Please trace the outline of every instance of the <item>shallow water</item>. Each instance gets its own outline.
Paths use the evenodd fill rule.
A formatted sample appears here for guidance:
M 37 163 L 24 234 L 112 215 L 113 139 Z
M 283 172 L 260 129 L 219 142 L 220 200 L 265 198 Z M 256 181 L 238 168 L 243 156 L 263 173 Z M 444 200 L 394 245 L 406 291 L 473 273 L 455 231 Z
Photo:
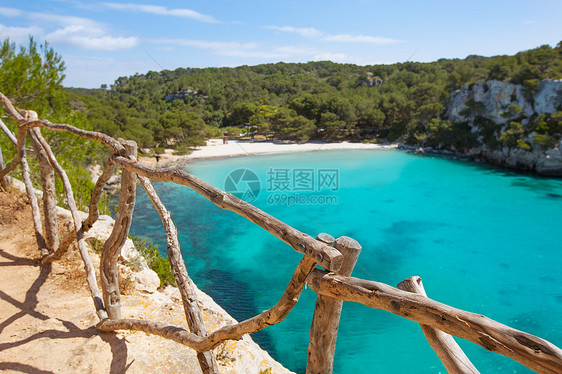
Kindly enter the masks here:
M 345 150 L 262 156 L 192 162 L 185 169 L 221 189 L 239 188 L 249 198 L 258 194 L 253 204 L 296 228 L 313 236 L 320 232 L 353 237 L 364 246 L 353 275 L 394 285 L 413 274 L 421 277 L 429 297 L 456 307 L 485 315 L 502 323 L 544 338 L 561 347 L 562 340 L 562 283 L 559 279 L 562 257 L 560 238 L 562 223 L 562 180 L 539 178 L 494 169 L 477 164 L 437 157 L 419 156 L 396 150 Z M 179 232 L 182 249 L 189 273 L 198 285 L 238 320 L 248 318 L 274 305 L 282 294 L 300 257 L 293 249 L 259 227 L 231 212 L 221 210 L 186 187 L 157 183 L 155 187 L 172 215 Z M 340 326 L 334 369 L 335 373 L 377 372 L 382 373 L 437 373 L 446 371 L 425 340 L 417 324 L 385 312 L 345 302 Z M 309 329 L 316 295 L 307 288 L 297 305 L 284 322 L 252 336 L 287 368 L 300 373 L 305 371 Z M 155 242 L 165 252 L 165 240 L 159 217 L 140 188 L 132 231 Z M 481 372 L 527 373 L 532 371 L 515 362 L 458 339 L 468 356 Z M 239 168 L 248 169 L 254 173 L 244 172 L 230 173 Z

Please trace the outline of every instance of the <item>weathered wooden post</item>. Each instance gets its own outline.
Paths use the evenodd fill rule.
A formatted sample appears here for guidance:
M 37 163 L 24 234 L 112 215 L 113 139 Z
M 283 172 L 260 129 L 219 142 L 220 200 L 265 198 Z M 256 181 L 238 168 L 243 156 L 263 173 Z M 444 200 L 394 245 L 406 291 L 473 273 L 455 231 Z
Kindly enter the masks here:
M 427 340 L 447 370 L 451 374 L 477 374 L 479 372 L 461 349 L 452 336 L 444 332 L 421 323 L 420 326 Z M 406 279 L 399 283 L 397 288 L 406 291 L 422 295 L 427 297 L 421 278 L 417 276 L 413 276 Z
M 55 189 L 55 178 L 54 169 L 49 160 L 46 152 L 38 141 L 37 133 L 41 129 L 35 128 L 29 131 L 31 143 L 39 163 L 43 194 L 42 202 L 43 206 L 45 230 L 44 236 L 48 250 L 52 253 L 58 249 L 59 243 L 59 232 L 57 216 L 57 205 Z
M 121 311 L 120 294 L 118 280 L 117 261 L 122 247 L 127 239 L 132 219 L 136 195 L 136 188 L 137 174 L 123 168 L 122 171 L 118 210 L 116 216 L 115 223 L 111 234 L 104 244 L 101 257 L 100 268 L 104 305 L 110 319 L 121 319 Z M 125 148 L 129 157 L 136 160 L 137 154 L 137 142 L 118 139 Z
M 333 364 L 339 323 L 343 301 L 341 300 L 322 295 L 318 295 L 312 322 L 308 352 L 308 356 L 306 374 L 327 374 L 333 372 Z M 360 253 L 362 247 L 355 239 L 343 236 L 334 241 L 334 246 L 344 257 L 342 266 L 338 272 L 339 275 L 346 276 L 350 276 Z M 318 240 L 325 241 L 330 235 L 321 237 L 319 236 Z

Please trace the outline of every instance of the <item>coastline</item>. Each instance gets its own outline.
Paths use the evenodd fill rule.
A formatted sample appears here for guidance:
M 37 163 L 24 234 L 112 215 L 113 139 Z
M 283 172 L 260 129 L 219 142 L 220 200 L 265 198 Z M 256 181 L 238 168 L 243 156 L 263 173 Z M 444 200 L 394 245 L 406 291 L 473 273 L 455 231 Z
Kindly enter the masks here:
M 139 160 L 148 166 L 153 167 L 178 167 L 194 160 L 213 159 L 268 154 L 274 154 L 315 151 L 330 150 L 353 149 L 389 149 L 398 148 L 398 143 L 388 144 L 375 144 L 343 142 L 337 143 L 314 142 L 306 143 L 294 143 L 271 141 L 229 140 L 227 144 L 223 144 L 222 139 L 210 139 L 205 146 L 197 147 L 190 155 L 174 155 L 172 149 L 166 149 L 164 154 L 159 155 L 159 162 L 153 157 L 140 156 Z

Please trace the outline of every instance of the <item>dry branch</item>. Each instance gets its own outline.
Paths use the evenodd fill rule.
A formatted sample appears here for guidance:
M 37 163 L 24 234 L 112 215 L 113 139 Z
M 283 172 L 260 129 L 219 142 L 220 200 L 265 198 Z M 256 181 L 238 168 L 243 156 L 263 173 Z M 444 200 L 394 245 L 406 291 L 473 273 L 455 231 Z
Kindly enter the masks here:
M 420 325 L 421 329 L 429 343 L 447 370 L 451 374 L 475 374 L 479 373 L 472 363 L 456 342 L 452 336 L 444 332 L 421 323 Z M 406 291 L 418 294 L 423 296 L 427 296 L 420 277 L 414 276 L 406 279 L 399 283 L 397 288 Z
M 68 124 L 54 124 L 47 120 L 43 119 L 44 120 L 20 121 L 20 128 L 23 130 L 28 130 L 35 127 L 45 127 L 55 131 L 60 131 L 72 133 L 83 138 L 97 141 L 104 144 L 109 147 L 112 148 L 113 152 L 122 156 L 126 157 L 126 152 L 124 147 L 115 139 L 103 133 L 80 129 Z
M 149 179 L 144 177 L 139 177 L 141 184 L 160 215 L 166 234 L 167 250 L 168 258 L 178 287 L 181 295 L 188 325 L 191 332 L 203 337 L 207 336 L 207 332 L 203 320 L 202 314 L 197 303 L 197 297 L 195 287 L 191 279 L 188 274 L 181 252 L 176 228 L 171 218 L 169 213 L 155 191 Z M 218 373 L 218 366 L 212 351 L 198 352 L 197 356 L 203 373 Z
M 423 296 L 400 290 L 383 283 L 336 275 L 319 270 L 314 270 L 310 275 L 308 285 L 317 293 L 350 301 L 361 303 L 372 308 L 382 309 L 419 323 L 427 325 L 450 334 L 470 341 L 483 347 L 488 350 L 501 354 L 517 361 L 539 373 L 553 374 L 562 372 L 562 350 L 546 340 L 512 328 L 490 319 L 482 315 L 472 313 L 451 307 Z
M 88 209 L 88 216 L 82 224 L 82 228 L 83 232 L 88 232 L 95 223 L 99 217 L 99 209 L 98 207 L 100 198 L 102 197 L 103 188 L 109 179 L 112 175 L 114 171 L 115 167 L 113 163 L 109 157 L 105 165 L 102 173 L 97 180 L 92 193 L 89 204 Z
M 43 232 L 40 211 L 34 187 L 33 187 L 30 176 L 30 172 L 24 148 L 22 146 L 20 161 L 22 168 L 22 175 L 24 183 L 26 187 L 26 192 L 31 205 L 32 213 L 32 218 L 34 226 L 36 240 L 37 244 L 42 256 L 46 256 L 49 252 L 44 238 L 42 232 Z M 23 142 L 25 144 L 25 136 Z
M 5 134 L 12 143 L 13 145 L 17 147 L 17 139 L 5 124 L 0 118 L 0 128 Z
M 137 178 L 136 174 L 124 169 L 122 172 L 118 210 L 116 214 L 115 223 L 109 237 L 105 242 L 102 251 L 100 265 L 100 270 L 104 303 L 110 319 L 120 319 L 121 311 L 121 303 L 118 278 L 117 263 L 121 250 L 127 238 L 132 220 L 136 195 L 136 184 Z M 137 144 L 133 141 L 126 141 L 119 139 L 124 146 L 128 155 L 131 159 L 136 160 L 137 154 Z
M 0 119 L 0 127 L 17 149 L 16 155 L 6 167 L 0 170 L 0 180 L 3 180 L 8 173 L 15 169 L 19 162 L 22 167 L 22 175 L 28 197 L 31 205 L 33 222 L 34 226 L 36 240 L 38 247 L 43 257 L 49 253 L 45 239 L 43 236 L 43 231 L 39 208 L 34 188 L 31 181 L 29 167 L 27 161 L 25 150 L 25 146 L 26 132 L 18 128 L 17 139 Z M 11 114 L 19 121 L 27 119 L 16 111 L 9 100 L 5 96 L 0 93 L 0 99 Z M 31 112 L 37 119 L 35 112 Z
M 102 331 L 113 331 L 123 329 L 136 330 L 148 332 L 173 340 L 192 348 L 199 352 L 205 352 L 215 347 L 225 340 L 239 340 L 243 335 L 253 333 L 280 322 L 287 316 L 297 302 L 305 284 L 308 275 L 316 265 L 314 261 L 305 256 L 299 263 L 284 293 L 278 303 L 270 309 L 265 311 L 258 315 L 236 324 L 225 326 L 215 331 L 204 338 L 188 332 L 180 328 L 155 322 L 128 319 L 120 320 L 109 320 L 103 321 L 96 326 Z
M 16 141 L 17 153 L 7 166 L 0 171 L 0 179 L 6 176 L 17 167 L 18 164 L 20 164 L 21 160 L 25 155 L 25 144 L 26 132 L 18 129 L 18 133 Z M 6 135 L 11 134 L 11 132 L 6 128 L 7 131 L 5 131 Z M 13 142 L 12 138 L 9 139 Z
M 44 235 L 47 248 L 51 253 L 57 250 L 59 243 L 59 232 L 57 216 L 57 203 L 55 187 L 55 179 L 54 170 L 48 159 L 47 154 L 39 143 L 37 133 L 40 135 L 40 128 L 36 128 L 29 131 L 30 139 L 40 166 L 40 171 L 42 184 L 43 196 L 42 200 L 44 217 L 45 231 Z
M 140 162 L 133 161 L 124 157 L 113 156 L 115 163 L 142 176 L 161 182 L 169 181 L 189 187 L 221 208 L 232 211 L 250 220 L 293 247 L 298 252 L 310 258 L 326 269 L 336 271 L 340 269 L 343 259 L 342 255 L 335 249 L 297 230 L 283 222 L 248 203 L 207 183 L 196 177 L 180 170 L 163 168 L 155 169 L 150 168 Z
M 91 195 L 88 211 L 88 217 L 82 223 L 79 231 L 82 235 L 89 231 L 99 217 L 98 206 L 102 193 L 103 188 L 112 174 L 114 169 L 114 165 L 110 158 L 108 160 L 101 175 L 97 180 Z M 58 260 L 67 252 L 69 247 L 76 238 L 76 231 L 71 229 L 64 237 L 57 251 L 42 259 L 42 263 L 45 264 Z
M 0 179 L 0 186 L 3 190 L 7 190 L 8 188 L 8 182 L 6 178 L 7 177 L 3 177 L 1 178 Z M 4 159 L 1 147 L 0 148 L 0 169 L 1 171 L 4 167 L 5 166 Z
M 37 138 L 47 155 L 51 164 L 54 168 L 62 181 L 68 206 L 72 216 L 78 244 L 79 251 L 81 255 L 86 273 L 86 277 L 97 314 L 100 320 L 107 319 L 107 314 L 103 306 L 103 302 L 101 296 L 97 283 L 95 274 L 95 270 L 88 252 L 84 238 L 80 230 L 80 218 L 73 195 L 73 192 L 67 174 L 57 161 L 49 145 L 39 132 Z
M 129 159 L 123 146 L 117 141 L 111 137 L 102 133 L 83 130 L 67 124 L 54 124 L 47 120 L 36 120 L 26 121 L 25 119 L 17 118 L 20 123 L 19 129 L 25 131 L 35 127 L 44 127 L 57 131 L 66 131 L 84 138 L 98 141 L 112 148 L 114 153 L 113 160 L 118 164 L 130 171 L 149 178 L 153 180 L 162 182 L 171 181 L 175 183 L 188 186 L 221 208 L 232 211 L 246 218 L 265 229 L 290 245 L 298 252 L 304 254 L 314 260 L 321 266 L 328 270 L 337 271 L 341 266 L 343 258 L 338 251 L 299 231 L 248 203 L 209 184 L 183 171 L 163 168 L 153 169 L 137 161 Z M 13 107 L 7 98 L 0 92 L 0 99 L 4 104 Z
M 98 315 L 101 321 L 97 327 L 102 331 L 112 331 L 120 329 L 132 329 L 148 332 L 168 338 L 190 347 L 199 352 L 206 352 L 225 340 L 239 339 L 245 334 L 255 332 L 283 320 L 297 302 L 307 279 L 312 289 L 322 295 L 344 300 L 362 303 L 370 307 L 385 310 L 438 330 L 469 340 L 489 350 L 509 357 L 540 373 L 562 373 L 562 350 L 544 339 L 516 330 L 480 315 L 456 309 L 423 296 L 400 290 L 379 282 L 369 281 L 328 273 L 314 268 L 317 263 L 329 270 L 336 271 L 342 266 L 343 258 L 338 251 L 289 226 L 255 207 L 182 171 L 167 169 L 152 169 L 128 157 L 127 151 L 118 141 L 102 133 L 82 130 L 67 124 L 54 124 L 48 121 L 21 115 L 4 95 L 0 93 L 0 100 L 8 111 L 19 123 L 17 140 L 0 120 L 0 126 L 17 148 L 17 154 L 6 167 L 0 170 L 0 179 L 12 170 L 21 162 L 26 186 L 34 212 L 34 221 L 38 214 L 37 202 L 30 182 L 24 147 L 26 131 L 38 127 L 45 127 L 55 131 L 66 131 L 81 137 L 101 142 L 113 149 L 112 160 L 128 171 L 158 181 L 171 181 L 191 188 L 221 208 L 233 211 L 255 223 L 290 245 L 297 251 L 306 255 L 297 267 L 287 288 L 277 304 L 261 314 L 239 323 L 221 328 L 205 337 L 198 336 L 180 328 L 156 322 L 137 320 L 109 320 L 101 302 L 91 261 L 85 246 L 70 185 L 67 178 L 44 139 L 38 139 L 56 170 L 61 176 L 74 222 L 79 248 L 86 268 L 87 278 Z M 39 243 L 41 232 L 36 224 L 36 234 Z

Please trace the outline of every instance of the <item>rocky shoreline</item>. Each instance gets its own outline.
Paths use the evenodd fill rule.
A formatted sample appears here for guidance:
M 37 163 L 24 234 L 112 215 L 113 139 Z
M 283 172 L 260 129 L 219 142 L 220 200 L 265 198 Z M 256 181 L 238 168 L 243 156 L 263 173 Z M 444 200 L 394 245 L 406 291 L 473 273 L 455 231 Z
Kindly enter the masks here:
M 459 124 L 468 124 L 470 131 L 476 138 L 476 144 L 464 151 L 450 150 L 446 144 L 439 145 L 439 149 L 421 147 L 424 153 L 432 152 L 487 162 L 497 166 L 535 173 L 542 176 L 562 177 L 562 140 L 560 136 L 560 117 L 562 113 L 562 80 L 539 80 L 527 80 L 522 85 L 497 80 L 481 81 L 453 92 L 447 104 L 443 119 Z M 413 148 L 402 144 L 402 148 L 411 149 Z M 414 151 L 420 147 L 413 147 Z
M 457 152 L 446 149 L 438 149 L 431 147 L 425 147 L 409 145 L 401 143 L 396 148 L 420 154 L 432 154 L 445 156 L 463 160 L 485 163 L 499 167 L 517 171 L 527 172 L 541 176 L 550 177 L 562 177 L 562 154 L 558 149 L 550 150 L 546 152 L 530 152 L 515 148 L 504 147 L 502 150 L 490 150 L 485 147 L 472 149 L 467 152 Z

